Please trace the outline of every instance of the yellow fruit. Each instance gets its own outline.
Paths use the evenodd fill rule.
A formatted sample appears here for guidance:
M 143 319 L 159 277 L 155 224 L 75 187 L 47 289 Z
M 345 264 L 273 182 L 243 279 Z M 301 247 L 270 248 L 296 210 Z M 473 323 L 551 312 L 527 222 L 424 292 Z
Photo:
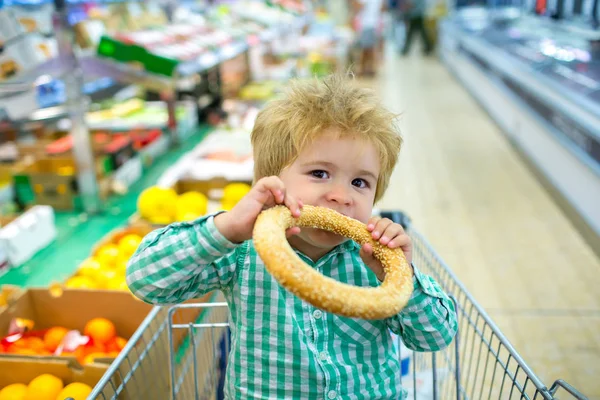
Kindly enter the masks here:
M 243 183 L 231 183 L 226 185 L 223 192 L 222 202 L 227 203 L 237 203 L 242 198 L 251 190 L 251 186 L 247 184 Z
M 16 384 L 12 384 L 5 387 L 0 391 L 0 400 L 23 400 L 25 396 L 27 390 L 27 386 L 23 384 L 18 383 Z
M 63 388 L 63 384 L 62 380 L 50 374 L 42 374 L 32 380 L 28 385 L 24 400 L 55 400 Z
M 95 282 L 97 286 L 99 289 L 103 289 L 107 288 L 108 282 L 109 282 L 114 279 L 118 276 L 118 274 L 116 270 L 111 268 L 103 268 L 99 273 L 97 276 L 97 280 Z
M 129 259 L 120 259 L 117 264 L 113 270 L 116 272 L 117 276 L 124 276 L 126 275 L 126 271 L 128 260 Z
M 45 333 L 43 341 L 45 346 L 47 350 L 51 352 L 55 352 L 58 347 L 61 343 L 68 332 L 68 329 L 61 327 L 52 327 Z
M 88 277 L 80 276 L 75 276 L 68 279 L 65 283 L 65 287 L 72 289 L 96 289 L 98 285 Z
M 208 198 L 203 194 L 199 192 L 186 192 L 178 197 L 176 208 L 177 208 L 176 215 L 176 221 L 188 221 L 196 219 L 206 214 L 208 206 Z
M 128 291 L 129 291 L 129 289 L 125 280 L 125 279 L 124 275 L 123 277 L 118 277 L 114 278 L 106 283 L 105 288 L 109 290 Z
M 84 335 L 91 337 L 94 341 L 94 343 L 105 344 L 116 336 L 116 328 L 112 322 L 104 318 L 95 318 L 89 321 L 88 321 L 84 328 Z
M 60 392 L 56 398 L 56 400 L 63 400 L 68 398 L 72 398 L 74 400 L 86 400 L 87 398 L 92 392 L 92 388 L 85 384 L 76 382 L 68 385 Z
M 77 275 L 90 278 L 90 279 L 95 280 L 99 272 L 103 268 L 100 262 L 93 258 L 89 258 L 82 262 L 77 271 Z
M 145 189 L 138 198 L 138 211 L 141 217 L 155 224 L 168 224 L 174 221 L 176 211 L 176 205 L 178 197 L 176 192 L 172 189 L 164 188 L 155 186 Z
M 221 209 L 226 211 L 230 211 L 236 204 L 236 202 L 226 201 L 222 201 L 221 204 Z
M 119 250 L 122 258 L 128 258 L 132 256 L 135 252 L 139 246 L 142 241 L 142 237 L 138 235 L 134 234 L 128 234 L 119 240 L 118 245 Z
M 112 268 L 116 265 L 120 258 L 120 252 L 118 246 L 114 244 L 107 244 L 99 248 L 94 258 L 104 267 Z

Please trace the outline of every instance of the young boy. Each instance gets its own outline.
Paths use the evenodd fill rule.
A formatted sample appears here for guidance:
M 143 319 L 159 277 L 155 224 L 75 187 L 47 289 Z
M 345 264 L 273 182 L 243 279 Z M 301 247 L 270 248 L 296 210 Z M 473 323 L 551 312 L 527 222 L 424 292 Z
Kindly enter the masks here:
M 411 241 L 399 224 L 371 216 L 373 205 L 386 191 L 401 145 L 401 140 L 394 130 L 394 115 L 381 107 L 370 91 L 354 87 L 351 82 L 335 76 L 321 81 L 295 82 L 283 98 L 270 102 L 259 114 L 251 137 L 254 153 L 256 181 L 252 189 L 231 211 L 201 218 L 191 223 L 177 223 L 149 234 L 130 261 L 127 270 L 127 282 L 132 292 L 146 302 L 163 305 L 181 302 L 220 289 L 229 303 L 232 340 L 225 390 L 226 399 L 403 399 L 400 381 L 400 365 L 389 330 L 400 335 L 408 348 L 418 351 L 437 351 L 450 344 L 457 330 L 456 314 L 452 303 L 435 281 L 414 268 L 414 292 L 407 306 L 397 315 L 385 320 L 371 321 L 342 317 L 324 312 L 304 302 L 283 288 L 270 275 L 253 247 L 252 232 L 257 215 L 264 209 L 283 203 L 298 217 L 304 204 L 328 207 L 365 223 L 375 239 L 391 248 L 402 248 L 410 263 L 412 255 Z M 361 247 L 354 242 L 325 231 L 296 227 L 288 230 L 289 242 L 301 259 L 324 275 L 357 286 L 377 286 L 386 277 L 380 263 L 373 258 L 371 245 Z

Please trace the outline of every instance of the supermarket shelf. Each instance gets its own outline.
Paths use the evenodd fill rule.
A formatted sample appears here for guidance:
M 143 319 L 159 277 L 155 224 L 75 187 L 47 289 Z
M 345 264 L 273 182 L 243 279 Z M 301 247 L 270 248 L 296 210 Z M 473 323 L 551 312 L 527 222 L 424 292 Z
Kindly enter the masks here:
M 0 285 L 7 284 L 12 284 L 24 287 L 33 287 L 46 286 L 53 282 L 65 279 L 74 272 L 81 261 L 88 257 L 93 246 L 105 235 L 112 230 L 127 223 L 130 217 L 136 212 L 137 198 L 144 189 L 155 184 L 164 171 L 184 154 L 204 139 L 212 128 L 203 126 L 193 135 L 187 139 L 179 146 L 172 149 L 144 172 L 142 178 L 131 186 L 127 194 L 110 198 L 106 205 L 104 213 L 96 215 L 90 215 L 83 213 L 56 212 L 55 221 L 57 229 L 57 239 L 47 247 L 22 266 L 10 270 L 4 275 L 0 276 Z

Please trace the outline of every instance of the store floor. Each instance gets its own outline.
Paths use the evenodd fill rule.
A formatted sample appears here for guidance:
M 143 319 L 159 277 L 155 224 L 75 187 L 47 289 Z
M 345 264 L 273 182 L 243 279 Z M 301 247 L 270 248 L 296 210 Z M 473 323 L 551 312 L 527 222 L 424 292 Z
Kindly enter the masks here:
M 426 236 L 478 301 L 482 304 L 523 357 L 548 386 L 560 377 L 579 388 L 591 398 L 600 398 L 600 276 L 600 261 L 509 144 L 495 124 L 436 58 L 422 59 L 415 48 L 414 55 L 402 59 L 389 48 L 379 77 L 364 83 L 375 88 L 389 108 L 402 114 L 400 124 L 405 140 L 400 163 L 380 207 L 384 209 L 399 208 L 408 213 L 416 227 Z

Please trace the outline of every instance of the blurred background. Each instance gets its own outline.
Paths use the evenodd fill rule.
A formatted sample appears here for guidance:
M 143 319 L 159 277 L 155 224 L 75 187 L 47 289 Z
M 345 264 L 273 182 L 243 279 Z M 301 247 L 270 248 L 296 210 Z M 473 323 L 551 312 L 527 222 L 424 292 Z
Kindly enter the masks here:
M 220 209 L 230 209 L 250 188 L 253 164 L 249 136 L 258 111 L 293 78 L 322 77 L 335 72 L 351 72 L 361 85 L 374 89 L 386 106 L 398 114 L 404 146 L 388 191 L 376 209 L 382 212 L 402 211 L 427 240 L 486 318 L 496 335 L 501 332 L 520 357 L 517 366 L 547 386 L 563 378 L 590 398 L 600 399 L 600 17 L 600 0 L 115 0 L 0 0 L 0 339 L 0 388 L 15 384 L 32 386 L 31 379 L 49 372 L 64 385 L 81 383 L 69 393 L 72 398 L 86 398 L 102 377 L 110 376 L 134 350 L 128 339 L 148 328 L 149 317 L 159 312 L 130 298 L 124 279 L 126 262 L 146 233 L 173 222 L 191 220 Z M 502 399 L 527 397 L 517 390 L 488 396 Z M 498 369 L 515 368 L 514 354 L 497 365 Z M 46 376 L 37 387 L 43 391 L 57 382 Z M 483 329 L 480 342 L 497 358 Z M 462 398 L 484 398 L 488 394 L 466 392 Z M 85 370 L 83 375 L 73 372 L 74 361 Z

